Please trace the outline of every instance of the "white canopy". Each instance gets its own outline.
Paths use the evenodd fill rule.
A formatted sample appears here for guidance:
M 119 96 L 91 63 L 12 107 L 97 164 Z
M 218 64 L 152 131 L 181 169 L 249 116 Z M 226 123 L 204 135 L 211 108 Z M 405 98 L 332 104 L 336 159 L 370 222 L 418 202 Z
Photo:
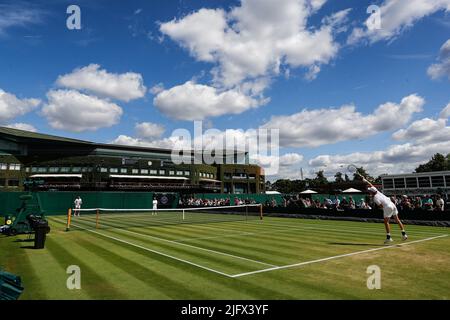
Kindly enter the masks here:
M 317 194 L 317 192 L 312 190 L 308 190 L 310 189 L 306 190 L 302 192 L 299 193 L 303 194 Z
M 188 180 L 190 179 L 185 177 L 167 176 L 150 176 L 132 175 L 117 175 L 111 174 L 110 177 L 113 178 L 118 178 L 137 179 L 159 179 L 178 180 Z
M 353 188 L 348 188 L 350 189 L 347 189 L 341 192 L 344 193 L 361 193 L 361 191 L 357 189 Z
M 34 174 L 36 175 L 31 175 L 30 178 L 38 178 L 55 177 L 74 178 L 82 178 L 82 174 Z
M 267 194 L 272 194 L 270 195 L 277 194 L 282 194 L 280 192 L 276 191 L 268 191 L 264 192 Z

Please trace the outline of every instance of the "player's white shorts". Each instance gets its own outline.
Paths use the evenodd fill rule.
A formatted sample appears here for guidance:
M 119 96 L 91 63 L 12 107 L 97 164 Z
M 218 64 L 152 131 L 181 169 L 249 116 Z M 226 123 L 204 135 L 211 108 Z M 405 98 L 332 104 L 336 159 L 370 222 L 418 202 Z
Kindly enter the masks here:
M 81 205 L 75 205 L 75 209 L 81 209 Z
M 391 218 L 393 216 L 398 215 L 398 211 L 395 205 L 391 207 L 387 207 L 383 208 L 384 217 L 387 218 Z

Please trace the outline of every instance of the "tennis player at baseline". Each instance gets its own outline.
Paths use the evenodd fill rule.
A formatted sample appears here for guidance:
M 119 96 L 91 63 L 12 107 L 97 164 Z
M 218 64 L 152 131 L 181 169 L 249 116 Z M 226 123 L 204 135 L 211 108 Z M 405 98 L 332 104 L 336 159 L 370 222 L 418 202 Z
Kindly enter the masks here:
M 405 230 L 403 225 L 398 216 L 398 211 L 396 206 L 389 198 L 379 191 L 368 181 L 363 177 L 363 181 L 369 185 L 368 192 L 373 196 L 373 200 L 378 206 L 382 207 L 384 215 L 384 223 L 386 230 L 387 235 L 384 243 L 387 244 L 393 242 L 390 232 L 390 226 L 389 221 L 392 216 L 396 222 L 399 226 L 401 230 L 402 238 L 403 241 L 407 240 L 408 237 Z

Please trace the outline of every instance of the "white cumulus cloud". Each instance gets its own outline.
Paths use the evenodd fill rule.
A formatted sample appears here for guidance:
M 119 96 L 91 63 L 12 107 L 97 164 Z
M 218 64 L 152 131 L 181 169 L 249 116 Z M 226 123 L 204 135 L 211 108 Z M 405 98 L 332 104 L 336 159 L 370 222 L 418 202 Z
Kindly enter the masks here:
M 368 41 L 371 43 L 384 40 L 391 40 L 395 38 L 405 30 L 412 27 L 418 21 L 438 11 L 445 10 L 450 12 L 450 0 L 385 0 L 379 7 L 380 11 L 371 14 L 364 23 L 365 27 L 358 27 L 354 29 L 348 39 L 348 44 L 354 44 L 363 41 Z M 376 14 L 380 14 L 381 24 L 380 28 L 374 27 L 373 22 Z
M 15 129 L 23 130 L 33 132 L 37 132 L 37 129 L 32 125 L 24 123 L 14 123 L 6 126 L 7 127 Z
M 123 112 L 121 107 L 114 103 L 101 99 L 97 97 L 84 94 L 74 90 L 52 90 L 47 93 L 48 103 L 42 109 L 41 113 L 48 121 L 51 127 L 58 129 L 75 132 L 90 131 L 94 131 L 100 128 L 113 126 L 118 123 Z
M 226 114 L 238 114 L 250 109 L 258 107 L 263 101 L 250 97 L 234 89 L 222 91 L 207 85 L 198 84 L 189 81 L 184 84 L 159 92 L 155 97 L 153 101 L 154 105 L 163 113 L 172 118 L 180 120 L 202 120 L 206 118 L 220 116 Z
M 135 126 L 136 133 L 139 138 L 146 140 L 153 140 L 161 137 L 165 130 L 165 129 L 163 125 L 149 122 L 144 122 L 140 123 L 137 123 Z
M 120 74 L 110 73 L 103 69 L 102 70 L 98 64 L 91 64 L 85 67 L 75 69 L 71 73 L 59 76 L 56 82 L 59 86 L 78 90 L 82 90 L 104 97 L 111 98 L 127 102 L 136 99 L 144 97 L 147 90 L 143 83 L 143 79 L 142 75 L 138 73 L 130 72 Z
M 450 81 L 450 39 L 449 39 L 441 46 L 440 51 L 438 59 L 438 63 L 433 64 L 428 68 L 427 72 L 429 76 L 433 79 L 437 79 L 443 77 L 447 77 Z
M 274 116 L 266 123 L 262 125 L 262 128 L 271 128 L 280 130 L 280 145 L 290 147 L 314 147 L 322 145 L 331 144 L 341 141 L 357 139 L 371 136 L 380 132 L 397 129 L 406 124 L 410 121 L 413 114 L 421 111 L 425 102 L 423 98 L 415 94 L 403 98 L 399 104 L 391 102 L 384 103 L 375 109 L 373 113 L 365 115 L 357 111 L 355 106 L 351 105 L 345 105 L 338 108 L 328 108 L 309 110 L 305 109 L 298 113 L 290 115 L 278 116 Z
M 40 105 L 41 101 L 38 99 L 21 99 L 13 94 L 4 91 L 4 90 L 0 89 L 0 122 L 5 122 L 10 120 L 14 118 L 25 114 L 35 109 Z

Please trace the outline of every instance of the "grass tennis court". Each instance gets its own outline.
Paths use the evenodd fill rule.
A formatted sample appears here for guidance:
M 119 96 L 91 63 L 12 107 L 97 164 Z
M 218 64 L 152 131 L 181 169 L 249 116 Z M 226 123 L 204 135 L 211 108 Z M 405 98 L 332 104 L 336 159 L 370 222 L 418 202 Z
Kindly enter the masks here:
M 447 228 L 408 225 L 407 229 L 410 239 L 401 243 L 397 226 L 393 225 L 394 246 L 383 246 L 384 233 L 383 224 L 371 223 L 265 217 L 264 220 L 231 221 L 203 223 L 136 226 L 134 219 L 143 219 L 129 215 L 115 215 L 105 222 L 109 227 L 93 228 L 95 217 L 87 215 L 73 218 L 71 231 L 65 232 L 66 221 L 64 216 L 48 217 L 53 231 L 48 235 L 45 250 L 35 250 L 27 248 L 31 243 L 22 240 L 27 236 L 5 237 L 0 238 L 0 264 L 8 271 L 21 276 L 25 290 L 20 299 L 315 299 L 450 299 L 450 239 Z M 78 265 L 81 270 L 81 290 L 68 290 L 66 286 L 68 275 L 65 270 L 71 265 Z M 371 264 L 381 268 L 381 290 L 368 290 L 366 283 L 369 276 L 366 271 Z M 121 228 L 115 228 L 120 224 L 126 224 Z

